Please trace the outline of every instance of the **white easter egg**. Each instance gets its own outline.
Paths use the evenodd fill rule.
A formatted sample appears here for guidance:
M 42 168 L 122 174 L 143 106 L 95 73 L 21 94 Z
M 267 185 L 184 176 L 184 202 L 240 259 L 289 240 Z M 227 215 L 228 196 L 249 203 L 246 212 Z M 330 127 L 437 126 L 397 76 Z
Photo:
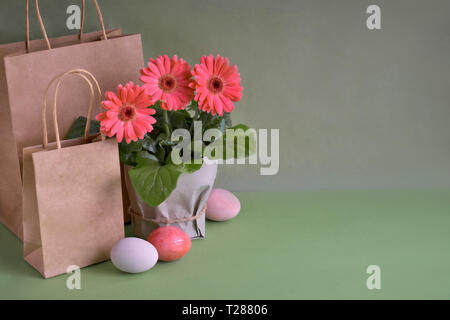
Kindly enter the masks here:
M 116 268 L 122 271 L 130 273 L 140 273 L 149 270 L 155 265 L 158 260 L 158 252 L 152 244 L 142 239 L 134 237 L 129 237 L 121 240 L 116 243 L 111 250 L 111 261 Z

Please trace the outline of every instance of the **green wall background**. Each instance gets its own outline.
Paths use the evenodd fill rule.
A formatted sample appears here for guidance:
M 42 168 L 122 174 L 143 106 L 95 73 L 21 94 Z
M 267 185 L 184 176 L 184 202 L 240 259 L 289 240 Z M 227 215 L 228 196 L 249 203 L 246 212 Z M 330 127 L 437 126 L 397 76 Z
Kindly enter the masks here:
M 231 62 L 238 65 L 243 79 L 244 97 L 233 113 L 234 123 L 244 122 L 255 128 L 280 128 L 280 172 L 274 176 L 259 176 L 259 166 L 237 166 L 221 167 L 216 185 L 236 190 L 330 189 L 450 187 L 450 2 L 446 0 L 421 1 L 415 0 L 382 1 L 348 0 L 343 1 L 323 0 L 244 0 L 192 0 L 186 1 L 164 0 L 99 0 L 107 27 L 121 26 L 125 33 L 142 33 L 145 58 L 165 54 L 178 54 L 192 64 L 197 63 L 201 55 L 212 53 L 230 57 Z M 24 40 L 24 1 L 0 0 L 0 43 Z M 66 9 L 69 4 L 80 4 L 75 0 L 40 0 L 40 8 L 51 37 L 75 32 L 66 29 Z M 371 3 L 381 6 L 382 30 L 373 31 L 366 29 L 366 9 Z M 88 0 L 87 31 L 98 29 L 98 24 L 93 4 Z M 41 37 L 34 15 L 31 27 L 33 39 Z

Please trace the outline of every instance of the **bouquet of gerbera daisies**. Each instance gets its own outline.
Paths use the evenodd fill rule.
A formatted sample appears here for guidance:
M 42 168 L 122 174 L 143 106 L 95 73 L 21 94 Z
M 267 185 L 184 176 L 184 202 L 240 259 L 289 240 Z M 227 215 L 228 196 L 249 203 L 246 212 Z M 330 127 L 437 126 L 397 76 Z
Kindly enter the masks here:
M 178 177 L 183 173 L 191 173 L 201 168 L 204 159 L 227 159 L 247 156 L 255 151 L 255 133 L 242 124 L 232 127 L 230 113 L 235 108 L 234 103 L 240 100 L 242 96 L 241 78 L 236 65 L 230 65 L 229 59 L 219 56 L 202 56 L 199 63 L 192 68 L 181 58 L 164 55 L 155 59 L 151 58 L 146 67 L 140 70 L 142 85 L 130 83 L 118 86 L 117 92 L 108 91 L 102 104 L 105 110 L 95 118 L 100 122 L 99 130 L 110 138 L 115 136 L 119 144 L 119 151 L 121 162 L 132 167 L 128 173 L 133 186 L 141 198 L 149 205 L 155 207 L 162 203 L 176 187 Z M 210 129 L 207 141 L 202 137 Z M 95 123 L 91 127 L 95 129 Z

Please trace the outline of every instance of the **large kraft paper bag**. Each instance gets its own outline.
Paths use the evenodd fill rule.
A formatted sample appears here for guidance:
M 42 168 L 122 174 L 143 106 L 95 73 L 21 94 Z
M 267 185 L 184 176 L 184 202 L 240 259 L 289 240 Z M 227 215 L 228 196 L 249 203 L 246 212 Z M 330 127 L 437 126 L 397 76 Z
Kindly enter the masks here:
M 84 68 L 93 73 L 104 90 L 113 90 L 120 83 L 139 80 L 139 71 L 144 65 L 141 37 L 139 34 L 122 36 L 119 29 L 105 30 L 99 9 L 98 12 L 102 30 L 97 32 L 48 39 L 42 19 L 38 16 L 44 36 L 44 40 L 38 40 L 2 45 L 0 47 L 0 133 L 2 137 L 0 143 L 0 222 L 5 225 L 22 240 L 22 186 L 21 165 L 23 148 L 39 144 L 42 133 L 40 119 L 41 112 L 40 103 L 44 90 L 51 79 L 69 69 Z M 88 98 L 85 94 L 82 79 L 68 79 L 69 85 L 59 93 L 61 115 L 58 128 L 64 137 L 75 120 L 80 115 L 88 102 Z M 49 131 L 49 138 L 55 140 L 54 131 Z M 50 113 L 47 119 L 51 120 Z
M 71 70 L 57 78 L 53 106 L 53 112 L 56 135 L 56 142 L 49 144 L 45 117 L 43 118 L 44 126 L 44 144 L 23 149 L 24 256 L 25 260 L 41 273 L 46 279 L 66 272 L 70 266 L 83 267 L 109 259 L 112 246 L 124 236 L 121 178 L 117 142 L 111 139 L 88 137 L 89 125 L 87 125 L 84 137 L 70 140 L 60 141 L 56 111 L 56 98 L 61 81 L 66 76 L 74 74 L 79 76 L 88 83 L 91 91 L 91 102 L 87 117 L 90 121 L 92 114 L 94 92 L 87 76 L 94 82 L 100 98 L 102 93 L 92 75 L 84 70 Z
M 210 193 L 213 187 L 217 172 L 217 162 L 206 160 L 200 169 L 190 174 L 182 173 L 178 179 L 176 188 L 172 192 L 166 200 L 156 207 L 152 207 L 145 203 L 142 199 L 136 192 L 129 178 L 128 171 L 131 167 L 126 165 L 126 171 L 125 180 L 128 192 L 130 203 L 129 209 L 133 228 L 133 233 L 139 237 L 147 239 L 148 235 L 156 228 L 169 225 L 177 227 L 182 230 L 193 239 L 201 239 L 206 237 L 205 222 L 205 218 L 206 204 Z

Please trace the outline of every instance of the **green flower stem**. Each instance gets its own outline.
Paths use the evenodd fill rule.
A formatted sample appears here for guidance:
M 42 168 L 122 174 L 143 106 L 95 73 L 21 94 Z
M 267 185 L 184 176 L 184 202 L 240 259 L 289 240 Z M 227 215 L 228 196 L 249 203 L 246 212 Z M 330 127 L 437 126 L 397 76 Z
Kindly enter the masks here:
M 165 121 L 164 125 L 165 131 L 167 135 L 167 138 L 170 139 L 169 121 L 168 114 L 167 110 L 163 110 L 164 119 Z
M 193 117 L 193 121 L 192 122 L 189 130 L 191 133 L 192 134 L 193 134 L 194 122 L 199 119 L 199 109 L 196 109 Z

